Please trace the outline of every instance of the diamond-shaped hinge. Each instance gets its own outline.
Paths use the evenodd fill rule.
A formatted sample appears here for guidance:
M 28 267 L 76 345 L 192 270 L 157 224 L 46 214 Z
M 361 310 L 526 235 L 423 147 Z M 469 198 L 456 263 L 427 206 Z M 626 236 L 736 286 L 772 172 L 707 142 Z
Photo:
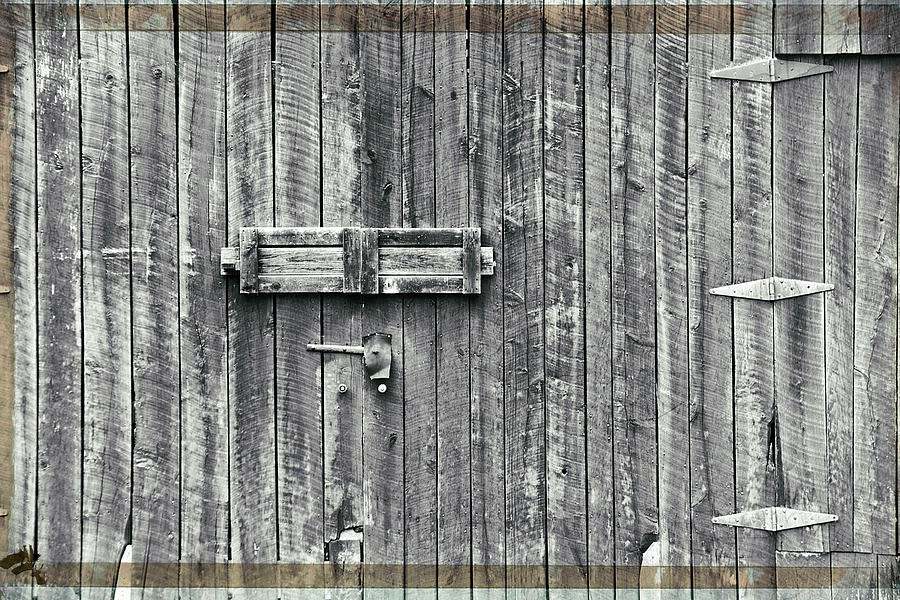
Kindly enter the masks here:
M 781 507 L 767 507 L 765 508 L 716 517 L 712 519 L 712 523 L 735 527 L 750 528 L 774 532 L 828 523 L 837 521 L 838 517 L 833 514 L 821 513 Z
M 709 289 L 711 294 L 756 300 L 769 301 L 775 301 L 834 290 L 833 284 L 775 277 L 763 279 Z
M 833 71 L 833 67 L 829 65 L 816 64 L 782 60 L 777 58 L 764 58 L 761 59 L 710 71 L 709 77 L 714 78 L 772 83 L 809 76 L 822 74 Z

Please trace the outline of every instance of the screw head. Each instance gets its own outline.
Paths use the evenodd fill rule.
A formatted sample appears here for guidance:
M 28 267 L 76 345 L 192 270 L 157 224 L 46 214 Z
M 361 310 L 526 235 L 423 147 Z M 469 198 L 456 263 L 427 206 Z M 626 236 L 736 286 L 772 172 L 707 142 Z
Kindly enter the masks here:
M 338 387 L 338 389 L 339 393 L 343 394 L 347 392 L 348 388 L 349 387 L 345 384 L 340 384 Z
M 380 384 L 377 389 L 379 393 L 385 393 L 387 390 L 387 385 L 385 384 Z

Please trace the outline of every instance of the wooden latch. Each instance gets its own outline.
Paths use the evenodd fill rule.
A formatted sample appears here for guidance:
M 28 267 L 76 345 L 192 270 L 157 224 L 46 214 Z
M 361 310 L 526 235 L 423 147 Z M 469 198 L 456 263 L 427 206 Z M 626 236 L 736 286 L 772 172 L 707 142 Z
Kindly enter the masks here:
M 221 269 L 223 275 L 240 272 L 240 293 L 312 293 L 319 292 L 367 294 L 421 293 L 478 294 L 481 290 L 481 276 L 494 274 L 493 248 L 481 246 L 481 228 L 428 228 L 414 229 L 392 228 L 277 228 L 247 227 L 240 230 L 240 246 L 221 248 Z
M 828 523 L 838 521 L 838 516 L 831 514 L 814 512 L 782 507 L 767 507 L 765 508 L 716 517 L 712 518 L 713 523 L 735 527 L 750 528 L 774 532 Z
M 709 76 L 715 78 L 772 83 L 821 74 L 833 71 L 833 66 L 782 60 L 783 59 L 774 58 L 765 58 L 710 71 Z
M 769 301 L 774 301 L 834 290 L 834 284 L 773 277 L 709 289 L 711 294 L 756 300 Z

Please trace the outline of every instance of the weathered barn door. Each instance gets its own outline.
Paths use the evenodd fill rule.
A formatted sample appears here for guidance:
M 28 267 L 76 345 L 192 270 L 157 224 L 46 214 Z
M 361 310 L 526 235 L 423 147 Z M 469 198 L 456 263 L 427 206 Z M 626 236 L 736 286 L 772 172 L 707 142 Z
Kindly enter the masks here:
M 2 596 L 105 598 L 130 586 L 136 595 L 172 598 L 470 597 L 641 598 L 664 587 L 680 598 L 895 598 L 898 579 L 898 188 L 900 184 L 900 21 L 895 4 L 814 2 L 723 3 L 494 0 L 97 2 L 7 1 L 0 5 L 0 508 Z M 390 376 L 372 380 L 364 359 L 374 331 L 390 337 Z M 753 60 L 765 67 L 754 81 L 712 78 L 712 72 Z M 816 65 L 808 78 L 783 79 L 773 57 Z M 756 281 L 750 299 L 733 297 L 731 286 Z M 812 282 L 809 295 L 774 277 Z

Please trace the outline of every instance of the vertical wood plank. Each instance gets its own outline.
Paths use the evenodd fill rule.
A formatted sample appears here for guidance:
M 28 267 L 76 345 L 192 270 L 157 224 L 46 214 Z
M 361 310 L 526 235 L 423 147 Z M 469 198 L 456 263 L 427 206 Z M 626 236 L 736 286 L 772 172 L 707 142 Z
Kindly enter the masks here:
M 180 491 L 176 483 L 180 477 L 179 380 L 178 250 L 176 76 L 172 9 L 171 5 L 147 3 L 128 6 L 131 169 L 132 316 L 134 404 L 133 408 L 132 525 L 133 562 L 138 565 L 132 571 L 132 586 L 176 587 L 178 572 L 165 564 L 178 563 L 180 547 Z
M 882 0 L 859 0 L 861 50 L 863 54 L 888 54 L 900 52 L 900 38 L 898 34 L 896 22 L 898 15 L 898 8 L 896 4 Z
M 227 288 L 228 306 L 228 325 L 231 561 L 236 564 L 229 570 L 229 587 L 236 598 L 275 598 L 277 594 L 273 565 L 277 558 L 275 416 L 274 311 L 272 298 L 238 294 L 237 285 L 229 283 Z M 238 3 L 226 6 L 226 84 L 228 224 L 228 240 L 235 245 L 241 227 L 272 226 L 274 219 L 274 200 L 271 55 L 270 5 Z M 261 585 L 271 586 L 263 589 L 247 590 Z
M 895 555 L 878 555 L 877 562 L 878 600 L 894 600 L 900 596 L 900 559 Z
M 775 52 L 789 54 L 816 54 L 821 53 L 823 48 L 822 41 L 823 13 L 821 2 L 806 0 L 784 0 L 775 3 Z
M 179 6 L 178 149 L 178 192 L 180 272 L 181 419 L 182 439 L 181 476 L 181 530 L 179 587 L 182 598 L 224 599 L 227 595 L 227 578 L 224 571 L 229 552 L 227 308 L 224 278 L 219 273 L 218 249 L 226 244 L 225 95 L 225 52 L 224 7 L 221 0 L 200 0 Z
M 774 356 L 776 404 L 775 446 L 778 475 L 776 500 L 780 506 L 828 513 L 827 450 L 825 439 L 824 297 L 818 294 L 775 304 L 775 351 Z M 823 146 L 824 82 L 820 76 L 782 82 L 773 90 L 773 190 L 774 202 L 773 217 L 774 269 L 777 276 L 822 281 L 824 277 L 824 150 Z M 812 528 L 780 533 L 778 544 L 780 551 L 821 552 L 829 548 L 828 528 Z M 803 563 L 800 556 L 791 559 L 798 564 Z
M 324 226 L 361 226 L 361 164 L 356 157 L 364 151 L 362 146 L 359 35 L 357 31 L 357 10 L 355 6 L 328 5 L 321 5 L 322 35 L 321 97 L 322 145 L 322 218 Z M 359 357 L 340 354 L 326 354 L 323 358 L 324 379 L 323 386 L 324 436 L 325 540 L 337 539 L 342 529 L 364 525 L 363 484 L 363 451 L 362 436 L 363 386 L 368 385 Z M 322 307 L 322 340 L 331 343 L 358 345 L 363 335 L 358 304 L 347 297 L 324 297 Z M 332 598 L 361 598 L 361 580 L 357 565 L 344 567 L 334 564 L 335 571 L 347 573 L 360 586 L 332 590 Z M 347 393 L 339 394 L 340 384 L 347 385 Z
M 319 338 L 321 327 L 321 298 L 313 295 L 282 295 L 275 298 L 276 323 L 276 433 L 279 547 L 277 560 L 289 570 L 296 564 L 315 564 L 323 562 L 325 536 L 324 531 L 323 497 L 322 356 L 305 351 L 305 343 Z M 289 0 L 275 4 L 275 46 L 276 76 L 274 84 L 275 184 L 275 226 L 317 226 L 321 223 L 320 108 L 319 4 L 314 2 Z M 318 592 L 295 587 L 306 583 L 301 579 L 282 577 L 280 596 L 283 600 L 311 598 Z
M 657 362 L 656 403 L 658 438 L 657 456 L 659 487 L 659 564 L 662 568 L 660 584 L 672 589 L 673 598 L 683 597 L 690 585 L 692 507 L 691 502 L 692 448 L 689 443 L 697 439 L 689 435 L 689 411 L 693 406 L 689 393 L 689 370 L 688 301 L 694 299 L 697 290 L 688 287 L 688 228 L 687 181 L 688 45 L 688 7 L 684 1 L 661 1 L 657 7 L 655 56 L 656 73 L 654 103 L 654 166 L 655 280 L 657 299 L 655 310 Z M 704 167 L 702 149 L 689 148 L 701 156 L 690 155 L 691 165 L 701 171 Z M 692 47 L 693 62 L 705 63 L 703 53 Z M 695 400 L 701 418 L 704 404 L 701 392 Z M 698 236 L 705 243 L 702 230 L 690 240 L 696 245 Z M 700 454 L 700 462 L 705 463 L 706 457 Z M 703 480 L 696 482 L 698 487 L 705 485 Z M 724 207 L 720 205 L 715 209 L 721 213 Z M 695 316 L 694 323 L 702 322 Z M 709 198 L 713 202 L 722 198 Z
M 417 599 L 436 598 L 436 565 L 438 554 L 437 520 L 438 506 L 437 407 L 436 302 L 434 298 L 417 296 L 404 299 L 403 353 L 404 357 L 405 439 L 405 578 L 408 596 Z M 408 2 L 403 4 L 402 65 L 402 185 L 403 227 L 435 227 L 435 96 L 434 63 L 435 57 L 434 4 L 432 0 Z
M 400 6 L 363 2 L 360 7 L 359 63 L 361 102 L 361 151 L 371 160 L 363 161 L 361 175 L 361 203 L 363 224 L 368 227 L 397 227 L 402 223 L 401 178 L 400 95 L 401 91 Z M 403 354 L 394 351 L 391 377 L 386 393 L 378 393 L 373 382 L 366 380 L 363 390 L 363 433 L 364 561 L 376 567 L 364 572 L 363 579 L 365 598 L 378 598 L 392 595 L 393 590 L 402 586 L 404 547 L 403 462 L 405 443 L 403 436 Z M 391 334 L 394 340 L 402 340 L 402 298 L 370 298 L 361 303 L 361 321 L 363 335 L 376 331 Z
M 472 0 L 469 9 L 469 142 L 469 216 L 471 224 L 482 227 L 482 244 L 493 247 L 498 268 L 492 277 L 483 279 L 481 295 L 471 303 L 471 353 L 470 357 L 472 417 L 472 527 L 473 597 L 479 600 L 504 598 L 505 561 L 504 376 L 504 267 L 503 216 L 504 207 L 502 135 L 503 27 L 503 8 L 491 0 Z
M 856 2 L 849 2 L 845 0 L 822 0 L 822 52 L 826 54 L 859 53 L 861 49 L 860 40 L 860 8 Z
M 688 60 L 690 67 L 688 86 L 687 191 L 688 257 L 690 329 L 689 341 L 691 505 L 692 553 L 693 557 L 695 597 L 722 597 L 736 586 L 736 537 L 732 528 L 712 524 L 711 519 L 720 515 L 733 513 L 735 508 L 732 301 L 710 295 L 709 289 L 732 282 L 732 206 L 731 86 L 728 82 L 709 78 L 708 72 L 718 65 L 727 64 L 731 55 L 731 39 L 718 31 L 731 25 L 730 7 L 726 4 L 715 4 L 702 7 L 691 7 L 688 29 Z
M 6 70 L 0 77 L 0 292 L 0 352 L 0 434 L 0 459 L 7 467 L 0 475 L 0 506 L 6 510 L 6 517 L 0 520 L 0 552 L 6 553 L 8 541 L 12 541 L 10 524 L 13 507 L 16 480 L 15 451 L 17 429 L 15 419 L 16 398 L 15 377 L 16 331 L 15 249 L 14 226 L 18 220 L 13 212 L 15 200 L 12 183 L 13 163 L 18 157 L 13 155 L 13 131 L 16 112 L 14 93 L 17 89 L 15 83 L 17 55 L 17 27 L 21 26 L 22 7 L 6 5 L 0 7 L 0 63 Z M 1 579 L 4 584 L 12 578 L 4 574 Z M 23 295 L 28 298 L 27 288 Z M 26 371 L 25 380 L 30 380 Z M 29 340 L 25 335 L 23 341 Z
M 38 338 L 41 350 L 38 355 L 38 477 L 35 549 L 48 567 L 56 566 L 59 587 L 50 592 L 37 591 L 36 595 L 58 598 L 76 597 L 80 579 L 78 565 L 81 547 L 82 403 L 82 359 L 81 246 L 79 132 L 78 46 L 76 8 L 73 4 L 35 5 L 35 58 L 37 105 L 36 123 L 38 240 L 37 252 L 38 316 Z
M 471 579 L 471 503 L 470 476 L 471 472 L 470 345 L 469 298 L 461 296 L 444 296 L 436 299 L 437 319 L 437 421 L 438 499 L 437 528 L 438 597 L 448 598 L 469 587 Z M 469 225 L 468 138 L 467 110 L 469 105 L 467 68 L 466 1 L 453 0 L 443 4 L 435 13 L 435 193 L 435 222 L 438 227 L 465 227 Z M 463 276 L 463 291 L 471 290 Z M 479 258 L 477 276 L 481 277 Z
M 831 552 L 831 577 L 832 583 L 831 596 L 832 600 L 878 600 L 878 571 L 877 564 L 878 556 L 874 554 L 867 554 L 843 552 Z
M 79 11 L 80 37 L 82 216 L 84 359 L 84 402 L 82 512 L 82 546 L 81 550 L 83 598 L 106 597 L 115 583 L 115 569 L 91 568 L 94 563 L 117 564 L 128 539 L 127 525 L 131 512 L 131 429 L 131 296 L 130 292 L 129 171 L 128 84 L 124 7 L 101 4 L 82 4 Z
M 587 429 L 586 450 L 586 466 L 588 506 L 587 557 L 590 596 L 611 599 L 614 593 L 613 567 L 615 556 L 614 531 L 613 446 L 614 442 L 612 384 L 611 223 L 609 44 L 609 3 L 605 0 L 590 0 L 585 5 L 585 52 L 584 129 L 585 191 L 584 242 L 586 370 L 585 384 Z
M 9 511 L 8 537 L 0 543 L 8 543 L 8 550 L 14 551 L 28 544 L 34 545 L 36 494 L 38 356 L 37 323 L 37 273 L 36 252 L 37 244 L 35 94 L 35 50 L 31 7 L 25 4 L 0 10 L 0 35 L 15 36 L 15 46 L 5 46 L 8 53 L 15 47 L 15 56 L 9 60 L 11 75 L 1 84 L 13 86 L 2 91 L 15 100 L 4 122 L 11 125 L 6 134 L 11 136 L 11 156 L 16 157 L 9 164 L 9 208 L 13 239 L 11 298 L 14 303 L 14 355 L 12 361 L 14 377 L 13 402 L 13 416 L 14 434 L 12 460 L 13 483 Z
M 546 278 L 544 316 L 545 322 L 547 485 L 547 540 L 548 582 L 551 598 L 588 598 L 587 562 L 585 369 L 584 244 L 584 92 L 583 1 L 573 0 L 565 3 L 544 5 L 544 68 L 543 78 L 544 110 L 544 238 Z
M 504 284 L 506 301 L 504 363 L 506 407 L 506 562 L 508 567 L 506 586 L 524 598 L 545 597 L 546 576 L 545 527 L 546 510 L 545 445 L 544 297 L 542 116 L 543 112 L 541 22 L 541 5 L 526 0 L 505 3 L 504 12 L 504 96 L 503 113 L 504 157 Z
M 830 511 L 838 516 L 838 521 L 830 525 L 830 550 L 835 551 L 853 551 L 854 494 L 853 475 L 853 423 L 855 251 L 856 217 L 857 105 L 858 101 L 859 59 L 855 57 L 839 57 L 832 61 L 835 70 L 825 81 L 825 281 L 834 284 L 834 290 L 825 295 L 826 367 L 826 417 L 828 448 L 828 491 Z
M 615 435 L 614 458 L 616 533 L 617 596 L 631 597 L 638 586 L 638 569 L 643 553 L 658 536 L 656 425 L 655 323 L 654 220 L 654 103 L 649 100 L 654 97 L 654 11 L 646 5 L 613 5 L 611 52 L 611 126 L 612 200 L 613 402 Z
M 810 553 L 778 551 L 776 555 L 777 571 L 777 599 L 782 600 L 806 600 L 810 598 L 829 597 L 832 585 L 831 576 L 831 557 L 829 553 Z
M 854 494 L 854 550 L 887 554 L 896 550 L 897 402 L 897 242 L 898 128 L 900 124 L 900 62 L 893 58 L 881 58 L 876 60 L 866 59 L 860 61 L 859 97 L 856 232 L 855 327 L 853 418 L 854 427 L 853 460 Z
M 775 505 L 774 416 L 774 372 L 772 366 L 774 351 L 774 310 L 771 303 L 733 301 L 734 404 L 736 512 Z M 733 281 L 740 283 L 773 275 L 772 232 L 772 85 L 750 82 L 733 82 L 732 87 L 732 149 L 733 197 L 732 218 L 732 259 Z M 737 529 L 738 597 L 742 600 L 770 600 L 775 597 L 774 540 L 767 532 Z M 772 5 L 768 2 L 734 5 L 732 60 L 743 62 L 773 53 Z

